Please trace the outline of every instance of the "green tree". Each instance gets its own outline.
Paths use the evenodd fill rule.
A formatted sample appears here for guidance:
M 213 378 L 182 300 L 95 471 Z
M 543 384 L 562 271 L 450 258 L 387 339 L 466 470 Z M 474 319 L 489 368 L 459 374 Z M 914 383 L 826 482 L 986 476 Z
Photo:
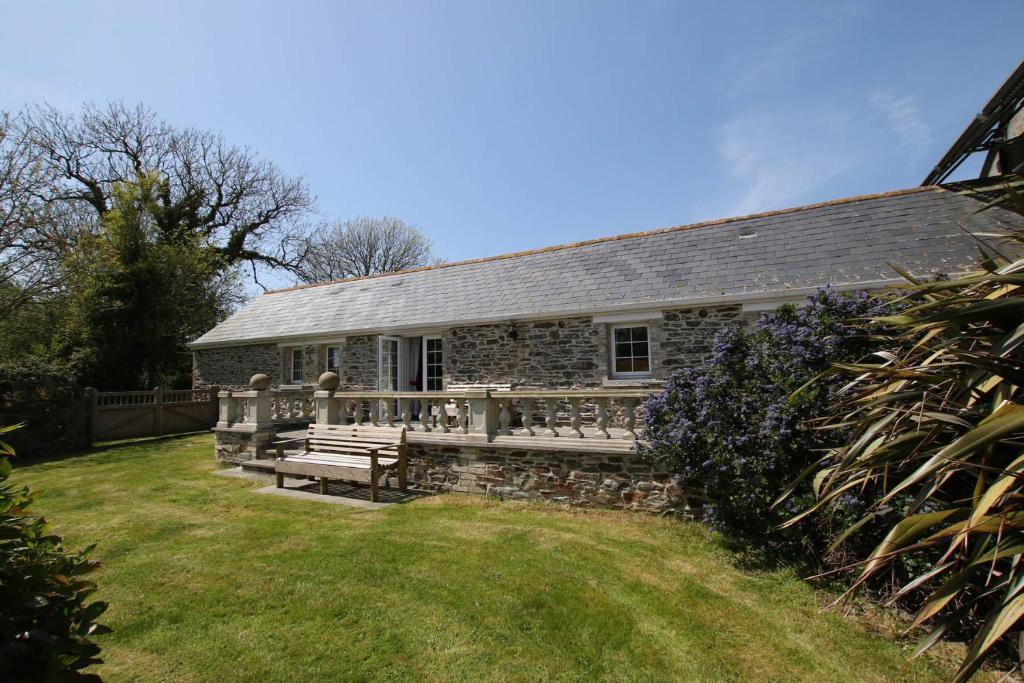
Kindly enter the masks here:
M 184 343 L 213 326 L 227 314 L 238 283 L 237 272 L 226 265 L 223 255 L 207 246 L 201 237 L 186 229 L 169 229 L 168 207 L 162 200 L 169 188 L 158 172 L 141 173 L 136 181 L 116 183 L 111 190 L 111 207 L 103 214 L 98 231 L 81 238 L 78 249 L 63 261 L 67 277 L 65 324 L 56 341 L 55 347 L 60 355 L 76 355 L 81 365 L 81 381 L 101 388 L 114 388 L 189 385 L 191 360 Z

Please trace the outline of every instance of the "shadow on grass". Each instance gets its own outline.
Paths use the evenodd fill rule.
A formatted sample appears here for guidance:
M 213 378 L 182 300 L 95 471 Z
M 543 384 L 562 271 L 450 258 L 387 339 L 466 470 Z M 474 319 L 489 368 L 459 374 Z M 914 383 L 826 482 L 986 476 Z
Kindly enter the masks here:
M 370 502 L 370 489 L 368 485 L 359 485 L 342 481 L 329 481 L 327 496 L 341 497 Z M 378 502 L 383 503 L 405 503 L 435 495 L 427 491 L 410 490 L 404 493 L 396 488 L 387 488 L 379 487 Z M 295 490 L 300 490 L 306 492 L 319 494 L 319 482 L 309 482 L 307 485 L 289 487 Z
M 14 456 L 10 461 L 14 468 L 71 460 L 100 453 L 113 454 L 120 450 L 128 448 L 142 448 L 170 443 L 185 438 L 208 434 L 209 430 L 197 431 L 151 437 L 146 437 L 94 443 L 90 448 L 64 453 L 57 453 L 27 457 Z

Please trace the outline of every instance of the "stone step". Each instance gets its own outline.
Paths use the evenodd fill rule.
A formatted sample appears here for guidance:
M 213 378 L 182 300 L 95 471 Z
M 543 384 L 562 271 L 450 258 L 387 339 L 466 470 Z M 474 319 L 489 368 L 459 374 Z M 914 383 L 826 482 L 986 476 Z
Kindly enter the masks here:
M 240 465 L 243 472 L 251 472 L 269 474 L 273 474 L 275 471 L 275 459 L 259 459 L 257 460 L 251 460 L 242 462 Z

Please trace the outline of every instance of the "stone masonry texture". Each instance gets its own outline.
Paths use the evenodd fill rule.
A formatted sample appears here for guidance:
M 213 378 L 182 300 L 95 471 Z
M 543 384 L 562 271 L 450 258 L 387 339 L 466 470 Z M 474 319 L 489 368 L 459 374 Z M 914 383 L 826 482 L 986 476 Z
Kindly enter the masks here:
M 611 325 L 595 323 L 588 317 L 456 327 L 444 332 L 444 385 L 508 383 L 519 389 L 580 389 L 601 387 L 609 377 Z M 666 380 L 675 370 L 699 364 L 709 353 L 714 334 L 730 325 L 748 324 L 752 318 L 737 305 L 666 310 L 663 319 L 649 322 L 653 380 Z M 217 385 L 227 388 L 244 388 L 250 376 L 260 371 L 269 375 L 273 385 L 280 384 L 288 371 L 285 350 L 274 345 L 264 344 L 199 350 L 194 352 L 193 384 L 196 388 Z M 377 335 L 349 337 L 341 347 L 341 382 L 345 390 L 374 390 L 377 385 Z M 304 347 L 303 384 L 314 385 L 325 368 L 325 345 L 308 345 Z

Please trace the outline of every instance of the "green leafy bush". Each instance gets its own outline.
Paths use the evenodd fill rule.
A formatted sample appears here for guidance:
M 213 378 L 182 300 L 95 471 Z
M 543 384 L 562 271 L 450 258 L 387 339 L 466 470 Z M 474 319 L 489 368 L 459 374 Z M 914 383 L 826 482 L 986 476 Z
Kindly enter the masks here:
M 101 661 L 97 656 L 101 649 L 88 638 L 110 630 L 95 622 L 107 608 L 107 604 L 99 601 L 87 602 L 96 589 L 95 584 L 83 577 L 96 569 L 99 563 L 86 558 L 92 547 L 78 553 L 65 550 L 61 537 L 50 534 L 45 520 L 26 511 L 37 497 L 25 487 L 16 487 L 8 483 L 12 468 L 8 457 L 14 453 L 7 444 L 0 442 L 0 681 L 38 681 L 99 680 L 98 675 L 81 673 L 83 668 Z M 5 427 L 0 433 L 6 433 L 17 427 Z
M 1024 224 L 1003 214 L 1011 245 L 982 246 L 983 258 L 976 273 L 946 282 L 924 283 L 911 278 L 906 300 L 913 304 L 898 315 L 874 319 L 890 328 L 889 352 L 835 367 L 846 376 L 850 390 L 831 412 L 831 428 L 846 435 L 840 447 L 829 453 L 806 474 L 818 497 L 816 505 L 787 523 L 791 528 L 806 515 L 840 506 L 846 493 L 875 487 L 880 494 L 848 530 L 853 534 L 868 528 L 881 529 L 885 535 L 873 550 L 857 554 L 855 591 L 882 577 L 895 577 L 893 601 L 912 599 L 917 612 L 914 626 L 931 626 L 920 647 L 921 652 L 948 634 L 966 634 L 972 640 L 956 681 L 968 680 L 997 644 L 1021 629 L 1024 612 L 1024 351 L 1024 262 L 1019 256 L 1024 240 Z M 916 575 L 904 576 L 893 568 L 915 562 L 920 566 Z M 1008 198 L 1021 198 L 1008 188 Z

